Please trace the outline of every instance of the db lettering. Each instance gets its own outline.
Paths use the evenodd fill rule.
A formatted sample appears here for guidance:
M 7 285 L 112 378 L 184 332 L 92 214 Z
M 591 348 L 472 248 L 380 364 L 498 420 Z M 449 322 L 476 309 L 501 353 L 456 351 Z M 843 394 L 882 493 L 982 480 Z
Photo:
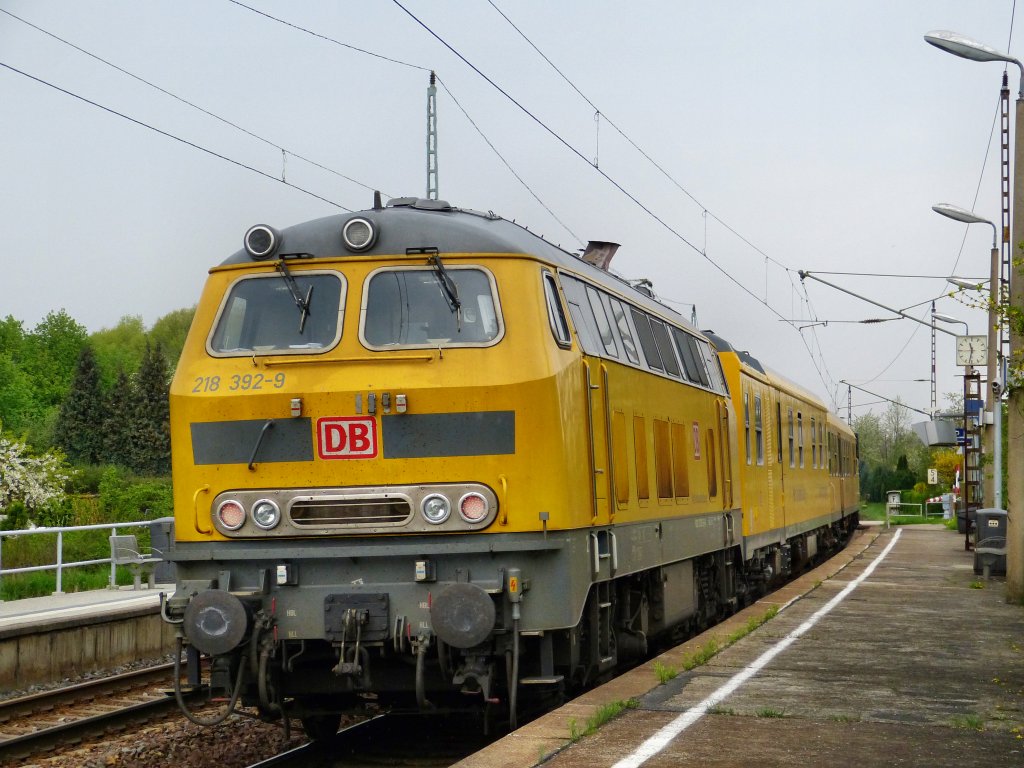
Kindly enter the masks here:
M 318 452 L 321 459 L 371 458 L 377 456 L 377 440 L 376 423 L 373 418 L 351 417 L 320 418 L 317 423 L 318 439 Z

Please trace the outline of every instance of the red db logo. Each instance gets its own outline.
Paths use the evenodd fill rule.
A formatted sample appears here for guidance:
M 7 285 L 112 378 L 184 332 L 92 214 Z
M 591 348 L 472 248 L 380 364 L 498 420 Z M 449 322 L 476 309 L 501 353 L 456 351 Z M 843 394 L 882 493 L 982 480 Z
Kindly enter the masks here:
M 318 446 L 318 455 L 322 459 L 374 458 L 378 453 L 376 423 L 373 418 L 351 417 L 330 417 L 317 420 Z

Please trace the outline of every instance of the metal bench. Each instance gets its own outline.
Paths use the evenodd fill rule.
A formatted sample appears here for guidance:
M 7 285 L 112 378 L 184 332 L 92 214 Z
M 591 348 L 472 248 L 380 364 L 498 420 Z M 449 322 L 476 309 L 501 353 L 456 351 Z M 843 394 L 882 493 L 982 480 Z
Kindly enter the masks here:
M 127 566 L 131 571 L 133 576 L 134 590 L 141 590 L 141 576 L 145 575 L 147 579 L 147 585 L 151 590 L 155 585 L 155 577 L 154 570 L 157 564 L 161 563 L 162 559 L 156 549 L 146 553 L 140 551 L 136 535 L 113 535 L 109 537 L 111 552 L 111 562 L 116 566 Z

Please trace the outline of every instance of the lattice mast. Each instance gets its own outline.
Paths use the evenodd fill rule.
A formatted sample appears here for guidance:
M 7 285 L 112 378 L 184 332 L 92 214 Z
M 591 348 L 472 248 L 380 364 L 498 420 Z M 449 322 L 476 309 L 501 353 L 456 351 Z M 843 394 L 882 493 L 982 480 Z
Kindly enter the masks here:
M 431 70 L 427 98 L 427 199 L 438 200 L 438 173 L 437 140 L 436 84 L 436 74 Z

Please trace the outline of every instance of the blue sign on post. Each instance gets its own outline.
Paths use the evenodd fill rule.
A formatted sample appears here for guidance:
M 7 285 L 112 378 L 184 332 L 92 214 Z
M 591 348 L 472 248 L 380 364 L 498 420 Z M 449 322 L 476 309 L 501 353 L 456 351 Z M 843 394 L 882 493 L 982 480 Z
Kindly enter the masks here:
M 956 428 L 955 432 L 956 434 L 956 441 L 957 445 L 963 446 L 966 442 L 965 435 L 965 428 Z

